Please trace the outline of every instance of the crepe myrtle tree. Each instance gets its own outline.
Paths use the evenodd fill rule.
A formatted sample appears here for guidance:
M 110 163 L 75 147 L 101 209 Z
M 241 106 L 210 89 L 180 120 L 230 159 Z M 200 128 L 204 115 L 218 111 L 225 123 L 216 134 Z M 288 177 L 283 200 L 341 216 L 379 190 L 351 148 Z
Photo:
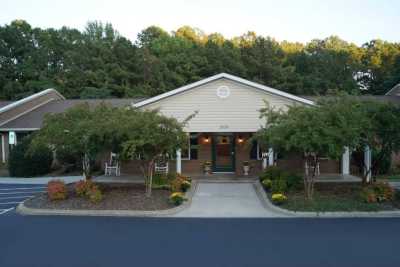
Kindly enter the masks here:
M 101 152 L 109 150 L 118 135 L 115 124 L 117 124 L 120 110 L 103 104 L 92 107 L 86 103 L 67 110 L 66 112 L 54 114 L 47 114 L 44 120 L 43 126 L 34 136 L 31 143 L 29 151 L 32 152 L 44 145 L 50 147 L 57 155 L 57 151 L 68 151 L 69 154 L 79 157 L 82 161 L 82 168 L 85 179 L 91 179 L 92 175 L 92 163 Z
M 365 124 L 365 128 L 362 141 L 364 146 L 369 146 L 375 153 L 373 154 L 372 163 L 369 167 L 365 166 L 364 161 L 361 161 L 363 169 L 364 169 L 363 182 L 366 183 L 366 178 L 369 174 L 376 175 L 385 171 L 382 166 L 386 158 L 390 162 L 392 154 L 400 152 L 400 107 L 390 103 L 385 103 L 373 101 L 365 101 L 360 104 L 360 106 L 369 122 Z
M 353 104 L 349 98 L 345 97 L 341 97 L 327 102 L 322 102 L 312 106 L 304 106 L 296 105 L 287 107 L 287 112 L 281 109 L 277 110 L 272 107 L 266 102 L 266 108 L 261 110 L 261 117 L 265 118 L 266 124 L 263 128 L 259 130 L 255 137 L 261 144 L 271 146 L 278 150 L 281 149 L 288 151 L 298 151 L 304 155 L 305 165 L 304 182 L 305 194 L 305 198 L 309 200 L 313 197 L 315 179 L 317 174 L 317 168 L 321 157 L 328 157 L 332 159 L 339 159 L 343 153 L 345 146 L 355 148 L 360 146 L 361 142 L 361 133 L 363 133 L 365 117 L 358 107 Z
M 121 144 L 123 158 L 128 159 L 135 159 L 140 161 L 140 168 L 145 178 L 146 192 L 146 196 L 151 196 L 153 172 L 156 159 L 160 156 L 170 155 L 174 155 L 177 149 L 183 148 L 187 145 L 188 135 L 183 131 L 184 126 L 194 115 L 190 116 L 182 122 L 180 122 L 174 118 L 171 118 L 161 115 L 158 110 L 141 111 L 137 109 L 126 109 L 123 115 L 119 119 L 119 130 L 124 139 Z
M 386 158 L 390 162 L 392 154 L 400 151 L 400 120 L 400 107 L 388 102 L 380 102 L 370 99 L 362 99 L 341 94 L 340 96 L 324 98 L 324 100 L 319 102 L 321 106 L 343 116 L 347 116 L 349 120 L 352 119 L 351 123 L 347 131 L 359 131 L 359 138 L 354 140 L 357 142 L 351 146 L 352 149 L 362 151 L 368 146 L 374 152 L 371 166 L 365 166 L 364 160 L 360 160 L 363 171 L 362 179 L 364 184 L 367 183 L 367 178 L 370 174 L 375 175 L 385 171 L 382 166 Z

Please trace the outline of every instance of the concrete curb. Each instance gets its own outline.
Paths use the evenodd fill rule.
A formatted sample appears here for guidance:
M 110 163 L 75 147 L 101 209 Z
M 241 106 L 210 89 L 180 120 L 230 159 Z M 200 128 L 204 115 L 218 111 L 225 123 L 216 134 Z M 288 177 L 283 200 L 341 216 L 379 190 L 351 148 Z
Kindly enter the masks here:
M 194 194 L 197 189 L 198 182 L 193 180 L 192 185 L 189 191 L 184 196 L 188 199 L 184 203 L 179 206 L 170 209 L 164 210 L 145 211 L 129 210 L 77 210 L 55 209 L 44 209 L 32 208 L 25 206 L 23 202 L 18 205 L 16 209 L 16 212 L 22 215 L 45 215 L 68 216 L 103 216 L 126 217 L 167 217 L 175 214 L 181 211 L 190 207 L 192 200 Z
M 71 183 L 84 179 L 82 176 L 54 176 L 52 177 L 41 177 L 25 178 L 5 177 L 0 177 L 0 184 L 30 184 L 39 185 L 46 184 L 51 180 L 62 180 L 66 183 Z
M 215 179 L 209 178 L 211 179 L 205 178 L 200 178 L 202 179 L 198 181 L 200 182 L 203 183 L 253 183 L 257 180 L 255 179 L 243 179 L 239 180 L 235 179 Z
M 300 212 L 292 211 L 285 209 L 279 207 L 271 203 L 260 182 L 258 181 L 254 183 L 255 189 L 263 204 L 266 209 L 271 210 L 284 216 L 281 217 L 292 218 L 393 218 L 400 217 L 400 210 L 394 211 L 387 211 L 365 212 L 360 211 L 358 212 Z

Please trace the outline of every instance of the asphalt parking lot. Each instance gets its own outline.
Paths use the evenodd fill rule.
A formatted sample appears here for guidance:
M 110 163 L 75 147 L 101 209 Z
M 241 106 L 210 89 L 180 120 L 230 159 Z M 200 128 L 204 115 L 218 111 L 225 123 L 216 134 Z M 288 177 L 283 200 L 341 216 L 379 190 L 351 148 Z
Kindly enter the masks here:
M 18 205 L 20 203 L 36 194 L 40 193 L 45 191 L 45 185 L 19 184 L 0 184 L 0 216 L 5 215 L 13 211 Z

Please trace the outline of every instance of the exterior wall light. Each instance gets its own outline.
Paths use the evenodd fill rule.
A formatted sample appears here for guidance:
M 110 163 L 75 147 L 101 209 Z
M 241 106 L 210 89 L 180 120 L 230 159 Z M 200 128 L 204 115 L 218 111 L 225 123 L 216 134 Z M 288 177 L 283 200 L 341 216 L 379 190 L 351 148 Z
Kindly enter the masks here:
M 209 137 L 207 134 L 204 138 L 204 143 L 209 143 L 210 141 Z
M 238 138 L 238 143 L 243 143 L 244 141 L 243 137 L 239 135 Z

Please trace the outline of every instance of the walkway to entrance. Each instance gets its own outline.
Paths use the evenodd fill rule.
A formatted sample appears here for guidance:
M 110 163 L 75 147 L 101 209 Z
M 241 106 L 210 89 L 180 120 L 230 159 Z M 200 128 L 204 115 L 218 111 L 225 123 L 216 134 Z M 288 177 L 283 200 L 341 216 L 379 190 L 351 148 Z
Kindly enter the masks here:
M 200 182 L 193 197 L 191 206 L 181 212 L 177 213 L 174 217 L 283 217 L 283 215 L 266 209 L 263 205 L 256 193 L 253 184 L 249 182 L 245 183 L 217 182 Z

